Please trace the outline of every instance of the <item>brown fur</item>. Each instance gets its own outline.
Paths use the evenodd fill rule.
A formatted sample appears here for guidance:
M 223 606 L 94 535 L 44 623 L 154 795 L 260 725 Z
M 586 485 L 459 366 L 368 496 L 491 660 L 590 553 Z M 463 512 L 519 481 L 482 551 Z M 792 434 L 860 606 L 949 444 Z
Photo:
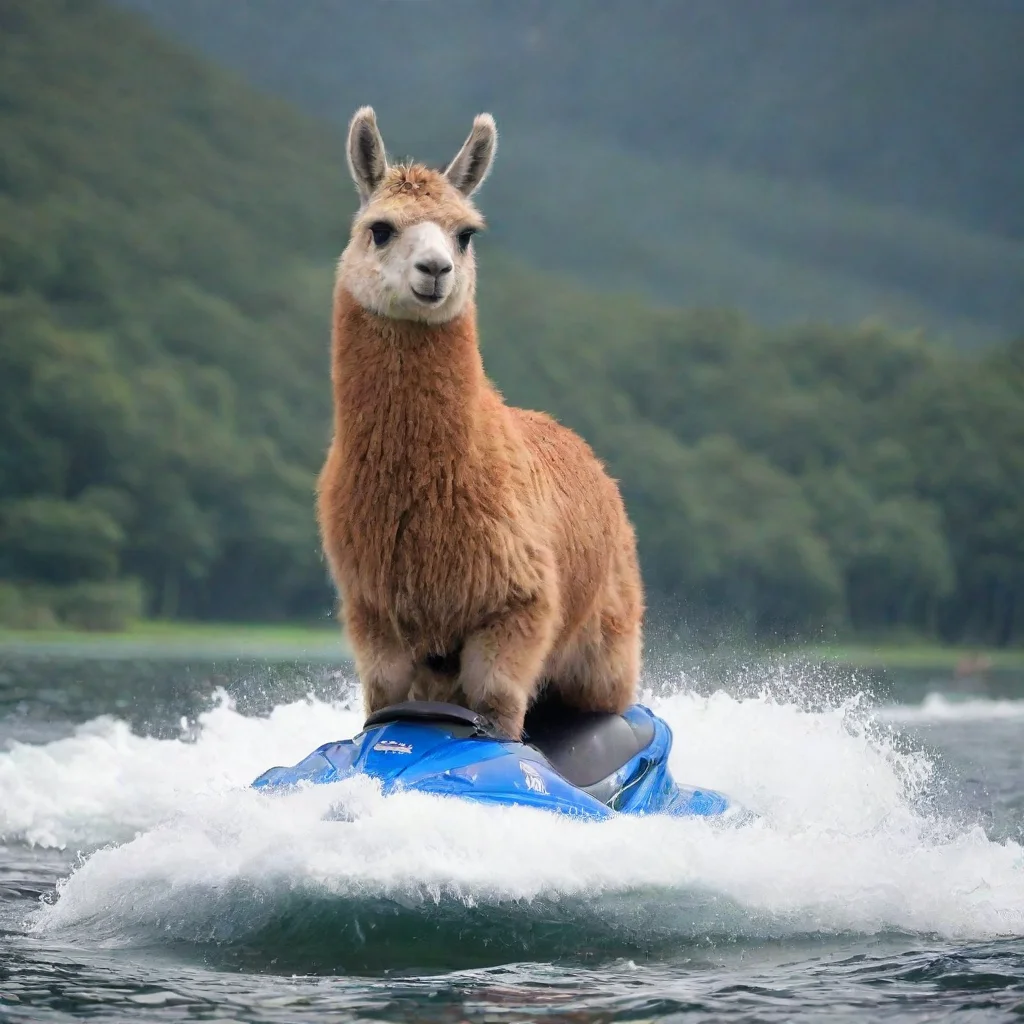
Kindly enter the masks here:
M 492 717 L 508 735 L 519 737 L 528 705 L 545 683 L 571 705 L 590 710 L 621 711 L 634 700 L 639 670 L 643 599 L 633 533 L 617 488 L 584 440 L 546 415 L 508 407 L 485 376 L 477 341 L 476 314 L 472 299 L 455 318 L 438 324 L 388 318 L 363 308 L 348 290 L 340 272 L 334 296 L 332 355 L 334 437 L 319 482 L 318 513 L 324 547 L 342 598 L 342 612 L 369 711 L 414 696 L 457 700 Z M 391 169 L 356 222 L 355 232 L 385 209 L 390 220 L 451 222 L 480 215 L 441 175 L 418 166 Z

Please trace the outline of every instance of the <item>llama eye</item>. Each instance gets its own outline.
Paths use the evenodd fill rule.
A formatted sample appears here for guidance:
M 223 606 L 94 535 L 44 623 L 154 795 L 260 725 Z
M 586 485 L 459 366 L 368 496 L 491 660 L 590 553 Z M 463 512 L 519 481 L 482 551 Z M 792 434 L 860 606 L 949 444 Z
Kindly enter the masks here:
M 473 236 L 476 232 L 475 229 L 468 228 L 459 232 L 457 236 L 458 245 L 461 252 L 465 252 L 468 247 Z
M 386 245 L 391 239 L 395 232 L 394 227 L 386 222 L 376 222 L 369 227 L 373 237 L 374 244 L 379 247 Z

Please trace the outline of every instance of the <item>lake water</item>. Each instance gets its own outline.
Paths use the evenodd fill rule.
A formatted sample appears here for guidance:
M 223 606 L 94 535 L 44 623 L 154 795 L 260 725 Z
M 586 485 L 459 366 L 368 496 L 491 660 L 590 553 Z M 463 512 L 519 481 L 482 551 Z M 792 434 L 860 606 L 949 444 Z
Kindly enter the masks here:
M 675 730 L 673 769 L 678 779 L 722 789 L 761 815 L 741 827 L 656 818 L 584 824 L 526 810 L 487 808 L 408 795 L 382 799 L 371 787 L 347 783 L 273 798 L 245 788 L 267 765 L 293 763 L 321 742 L 353 734 L 361 723 L 348 672 L 324 665 L 84 657 L 0 652 L 0 1021 L 318 1020 L 537 1021 L 688 1020 L 1021 1020 L 1024 1016 L 1024 677 L 1010 673 L 959 681 L 928 673 L 859 674 L 779 666 L 721 665 L 696 673 L 660 670 L 647 699 Z

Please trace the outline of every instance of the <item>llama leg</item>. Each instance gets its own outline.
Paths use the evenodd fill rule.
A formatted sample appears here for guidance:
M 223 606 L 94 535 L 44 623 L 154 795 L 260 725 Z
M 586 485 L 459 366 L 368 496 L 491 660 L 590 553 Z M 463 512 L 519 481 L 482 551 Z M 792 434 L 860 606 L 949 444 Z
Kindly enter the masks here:
M 538 685 L 543 667 L 552 643 L 555 625 L 553 608 L 546 595 L 537 595 L 469 636 L 464 646 L 459 683 L 469 708 L 488 717 L 500 731 L 516 740 L 521 736 L 526 711 Z
M 632 628 L 627 628 L 603 615 L 600 628 L 582 636 L 575 650 L 565 656 L 551 674 L 550 685 L 569 706 L 585 711 L 620 713 L 636 700 L 641 660 L 641 632 L 638 624 Z
M 344 613 L 346 630 L 354 651 L 357 673 L 361 683 L 366 714 L 371 714 L 389 705 L 409 698 L 414 678 L 414 666 L 411 656 L 401 646 L 386 622 L 363 605 L 354 603 L 346 603 Z
M 411 689 L 412 699 L 459 704 L 463 702 L 459 694 L 459 681 L 457 675 L 436 670 L 422 663 L 415 666 L 413 683 Z

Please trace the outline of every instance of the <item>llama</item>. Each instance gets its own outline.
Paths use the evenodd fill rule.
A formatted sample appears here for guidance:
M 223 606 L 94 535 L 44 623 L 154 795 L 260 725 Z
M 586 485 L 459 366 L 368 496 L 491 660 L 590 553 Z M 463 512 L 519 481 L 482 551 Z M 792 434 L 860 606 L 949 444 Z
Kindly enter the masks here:
M 509 407 L 485 376 L 477 339 L 473 237 L 485 224 L 470 198 L 489 172 L 498 139 L 493 117 L 479 114 L 464 145 L 443 172 L 415 163 L 389 166 L 374 112 L 368 106 L 355 113 L 348 135 L 348 164 L 362 202 L 335 277 L 332 334 L 333 438 L 318 484 L 318 520 L 368 712 L 411 697 L 455 700 L 488 717 L 507 737 L 520 738 L 527 708 L 543 688 L 578 709 L 621 713 L 634 699 L 640 666 L 643 595 L 633 532 L 618 489 L 586 442 L 545 414 Z

